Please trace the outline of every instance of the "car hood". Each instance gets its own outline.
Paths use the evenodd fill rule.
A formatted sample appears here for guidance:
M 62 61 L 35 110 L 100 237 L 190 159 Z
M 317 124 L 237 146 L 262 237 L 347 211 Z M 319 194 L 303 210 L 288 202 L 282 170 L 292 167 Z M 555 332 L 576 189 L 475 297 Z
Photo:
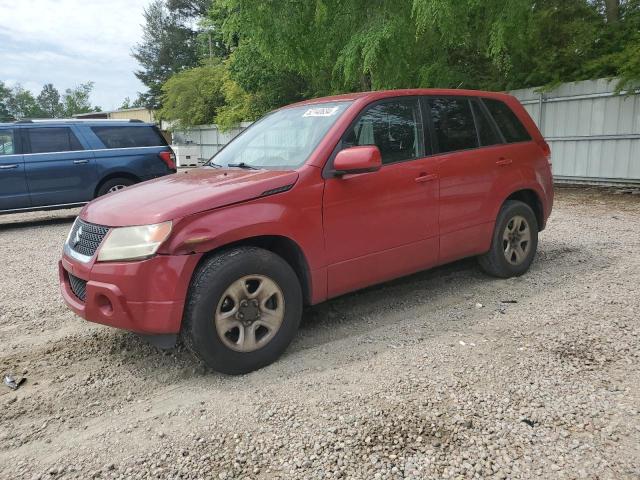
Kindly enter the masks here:
M 213 209 L 259 197 L 272 190 L 290 185 L 296 182 L 298 175 L 296 171 L 277 171 L 205 168 L 174 174 L 138 184 L 117 192 L 108 194 L 87 204 L 80 215 L 82 219 L 92 223 L 113 227 L 159 223 L 207 210 Z

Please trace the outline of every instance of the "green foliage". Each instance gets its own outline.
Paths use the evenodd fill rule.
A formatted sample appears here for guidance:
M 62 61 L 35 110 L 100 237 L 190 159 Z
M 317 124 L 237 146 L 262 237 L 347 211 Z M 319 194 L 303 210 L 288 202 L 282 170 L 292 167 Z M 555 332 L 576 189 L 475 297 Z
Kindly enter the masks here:
M 136 99 L 132 101 L 129 97 L 125 97 L 125 98 L 119 108 L 120 109 L 145 108 L 145 101 L 144 99 L 140 94 Z
M 176 128 L 184 128 L 195 125 L 214 123 L 219 108 L 224 105 L 225 99 L 222 90 L 225 70 L 223 64 L 218 61 L 181 72 L 172 76 L 164 85 L 162 89 L 162 107 L 159 111 L 159 118 L 165 120 L 174 120 Z
M 5 86 L 4 82 L 0 81 L 0 122 L 5 122 L 15 120 L 15 119 L 9 110 L 8 102 L 11 95 L 10 89 Z
M 27 118 L 57 118 L 70 117 L 76 114 L 100 111 L 100 107 L 92 106 L 90 98 L 94 83 L 88 82 L 66 90 L 62 96 L 52 84 L 45 84 L 36 98 L 31 91 L 24 89 L 19 83 L 9 90 L 0 80 L 0 121 L 9 121 Z
M 95 83 L 90 81 L 79 85 L 73 88 L 66 89 L 62 97 L 62 111 L 64 117 L 71 117 L 76 114 L 78 114 L 101 111 L 100 107 L 92 106 L 90 102 L 90 95 Z
M 198 51 L 197 32 L 190 27 L 189 20 L 185 16 L 195 2 L 172 2 L 178 10 L 173 12 L 168 9 L 164 0 L 155 0 L 145 9 L 144 16 L 145 20 L 142 42 L 135 46 L 132 54 L 142 68 L 135 72 L 136 77 L 149 89 L 143 95 L 146 106 L 154 110 L 161 106 L 162 86 L 170 76 L 187 68 L 195 67 L 198 63 Z
M 219 58 L 216 69 L 217 88 L 207 82 L 207 89 L 215 93 L 214 108 L 207 109 L 206 121 L 228 125 L 241 120 L 251 120 L 272 109 L 297 100 L 334 93 L 374 89 L 424 87 L 473 88 L 495 90 L 554 85 L 561 82 L 604 77 L 620 77 L 618 88 L 637 84 L 640 79 L 640 0 L 306 0 L 211 0 L 207 15 L 199 21 L 200 41 L 211 38 L 211 49 L 200 48 L 201 56 Z M 172 118 L 195 125 L 188 101 L 165 112 Z M 200 75 L 180 75 L 180 79 L 204 86 L 206 80 Z M 192 0 L 167 0 L 170 4 L 184 2 L 189 5 Z
M 64 112 L 64 108 L 61 102 L 61 97 L 59 91 L 50 83 L 44 85 L 36 100 L 43 118 L 58 118 L 63 116 Z

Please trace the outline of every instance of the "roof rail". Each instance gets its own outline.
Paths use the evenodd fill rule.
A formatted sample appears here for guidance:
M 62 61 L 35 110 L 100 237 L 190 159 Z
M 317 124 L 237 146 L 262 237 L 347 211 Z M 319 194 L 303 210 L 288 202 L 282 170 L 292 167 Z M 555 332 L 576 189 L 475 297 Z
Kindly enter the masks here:
M 144 121 L 139 119 L 129 119 L 129 122 L 132 123 L 144 123 Z

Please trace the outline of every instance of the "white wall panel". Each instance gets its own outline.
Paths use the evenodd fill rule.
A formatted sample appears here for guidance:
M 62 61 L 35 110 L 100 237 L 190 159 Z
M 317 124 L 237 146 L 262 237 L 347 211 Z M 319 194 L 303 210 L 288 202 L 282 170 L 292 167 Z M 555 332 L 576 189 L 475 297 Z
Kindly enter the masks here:
M 576 181 L 592 183 L 640 183 L 640 94 L 615 95 L 616 81 L 602 79 L 564 84 L 551 91 L 541 92 L 533 88 L 509 92 L 521 101 L 544 135 L 552 148 L 553 170 L 557 181 Z

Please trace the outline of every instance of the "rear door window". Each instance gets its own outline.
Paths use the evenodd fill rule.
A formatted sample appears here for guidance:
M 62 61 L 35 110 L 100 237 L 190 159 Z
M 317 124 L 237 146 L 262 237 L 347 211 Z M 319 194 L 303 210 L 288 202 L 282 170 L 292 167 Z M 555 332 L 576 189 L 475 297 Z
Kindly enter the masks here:
M 378 147 L 381 153 L 382 163 L 386 164 L 414 159 L 424 156 L 422 124 L 419 102 L 414 98 L 399 99 L 376 104 L 367 109 L 345 135 L 342 145 L 345 149 L 352 146 L 373 145 Z
M 503 102 L 498 100 L 486 98 L 482 100 L 495 121 L 505 139 L 509 143 L 528 141 L 532 139 L 524 126 L 510 108 Z
M 433 97 L 428 100 L 434 132 L 439 152 L 443 153 L 476 148 L 478 147 L 478 138 L 470 103 L 468 99 L 463 97 Z
M 481 104 L 476 101 L 471 102 L 479 138 L 481 146 L 489 146 L 503 143 L 502 139 L 492 123 L 491 119 L 488 116 Z
M 0 155 L 10 155 L 15 154 L 15 147 L 13 131 L 12 129 L 5 129 L 0 131 Z
M 126 148 L 164 146 L 168 144 L 159 131 L 155 128 L 151 126 L 96 126 L 90 128 L 108 149 L 120 148 Z
M 70 127 L 44 127 L 42 128 L 30 128 L 26 129 L 28 144 L 30 146 L 29 153 L 41 153 L 64 152 L 75 151 L 84 149 Z

